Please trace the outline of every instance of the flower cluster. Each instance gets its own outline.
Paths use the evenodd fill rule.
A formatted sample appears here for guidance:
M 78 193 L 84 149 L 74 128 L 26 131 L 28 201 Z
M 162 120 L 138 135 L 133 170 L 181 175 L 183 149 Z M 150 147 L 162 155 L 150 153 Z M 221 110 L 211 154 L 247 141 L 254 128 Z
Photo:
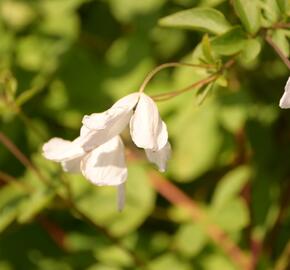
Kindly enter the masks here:
M 170 156 L 171 148 L 168 139 L 168 134 L 166 125 L 161 119 L 156 105 L 150 97 L 143 93 L 134 93 L 124 97 L 115 103 L 111 108 L 104 112 L 100 113 L 94 113 L 83 118 L 79 137 L 72 141 L 65 140 L 60 138 L 53 138 L 43 145 L 43 154 L 45 158 L 61 163 L 63 169 L 67 172 L 77 173 L 81 172 L 85 178 L 94 184 L 99 186 L 108 185 L 118 187 L 118 206 L 119 210 L 123 209 L 125 197 L 125 189 L 124 184 L 127 178 L 127 169 L 125 159 L 124 146 L 119 134 L 130 124 L 130 133 L 133 141 L 137 147 L 143 148 L 149 161 L 156 164 L 161 172 L 165 171 L 167 162 Z

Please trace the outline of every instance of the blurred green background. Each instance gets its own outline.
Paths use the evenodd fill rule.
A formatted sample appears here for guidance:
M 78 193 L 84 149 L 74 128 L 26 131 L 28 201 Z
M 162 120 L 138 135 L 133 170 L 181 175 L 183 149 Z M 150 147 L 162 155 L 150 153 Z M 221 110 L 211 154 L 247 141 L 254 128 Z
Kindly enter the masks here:
M 176 270 L 289 269 L 290 245 L 290 110 L 282 110 L 277 106 L 290 72 L 264 38 L 268 35 L 285 56 L 289 56 L 289 28 L 290 4 L 288 0 L 247 0 L 243 1 L 203 0 L 22 0 L 0 0 L 0 158 L 0 270 L 68 270 L 75 269 L 98 270 L 138 269 L 161 270 Z M 128 154 L 129 175 L 127 185 L 127 200 L 125 210 L 120 214 L 116 209 L 116 190 L 111 187 L 95 187 L 81 176 L 62 173 L 59 165 L 44 159 L 41 154 L 42 144 L 52 137 L 72 139 L 78 135 L 83 115 L 106 110 L 118 99 L 129 93 L 137 91 L 147 74 L 156 66 L 169 62 L 205 63 L 220 67 L 230 59 L 235 59 L 235 65 L 223 71 L 218 80 L 206 87 L 188 92 L 158 104 L 162 117 L 167 124 L 173 151 L 167 171 L 163 176 L 188 195 L 196 207 L 206 215 L 207 225 L 201 218 L 193 218 L 185 208 L 162 197 L 152 183 L 152 170 L 156 169 L 146 161 L 142 152 L 133 145 L 127 131 L 123 134 Z M 176 90 L 202 79 L 212 71 L 198 68 L 179 67 L 163 70 L 148 85 L 145 92 L 150 95 Z M 249 267 L 241 268 L 233 256 L 224 250 L 221 236 L 216 243 L 207 229 L 209 224 L 216 226 L 234 242 L 250 261 Z M 34 165 L 22 164 L 7 148 L 7 137 Z M 168 17 L 158 23 L 164 16 L 195 7 L 201 7 L 188 16 L 181 14 L 181 18 Z M 77 210 L 65 203 L 60 196 L 68 197 L 76 205 Z M 222 13 L 214 14 L 206 8 L 215 8 Z

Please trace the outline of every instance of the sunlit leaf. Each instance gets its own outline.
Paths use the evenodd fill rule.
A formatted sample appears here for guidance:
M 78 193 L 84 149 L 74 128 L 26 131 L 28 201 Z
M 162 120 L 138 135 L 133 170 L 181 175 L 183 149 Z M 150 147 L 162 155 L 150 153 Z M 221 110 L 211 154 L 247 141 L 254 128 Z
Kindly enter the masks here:
M 17 186 L 12 185 L 8 185 L 0 189 L 0 232 L 1 232 L 9 226 L 16 218 L 19 212 L 20 205 L 26 196 L 26 192 L 25 192 Z
M 249 223 L 250 218 L 248 210 L 246 204 L 243 200 L 239 198 L 237 198 L 229 200 L 222 205 L 215 205 L 213 201 L 213 204 L 210 210 L 210 215 L 213 221 L 219 226 L 226 231 L 231 232 L 238 232 L 247 226 Z
M 261 43 L 257 38 L 255 39 L 247 39 L 245 43 L 242 51 L 241 56 L 242 61 L 247 62 L 249 62 L 255 60 L 259 54 L 261 50 Z
M 41 189 L 37 191 L 27 198 L 27 199 L 22 202 L 20 210 L 20 214 L 18 216 L 18 222 L 23 223 L 30 221 L 30 220 L 46 208 L 52 201 L 54 197 L 55 193 L 51 188 L 44 188 L 46 189 Z
M 176 234 L 174 240 L 174 245 L 176 249 L 184 255 L 187 256 L 193 256 L 199 253 L 205 245 L 206 244 L 208 239 L 204 232 L 204 231 L 198 224 L 188 223 L 183 225 L 182 225 Z
M 221 206 L 228 201 L 229 201 L 237 196 L 239 192 L 241 192 L 242 189 L 246 182 L 249 181 L 250 175 L 251 177 L 251 172 L 250 168 L 246 166 L 242 166 L 242 167 L 235 168 L 237 169 L 231 171 L 227 174 L 220 180 L 218 185 L 215 191 L 212 202 L 216 207 Z
M 166 253 L 166 254 L 159 257 L 150 262 L 149 269 L 150 270 L 161 270 L 174 269 L 185 270 L 189 270 L 191 269 L 190 264 L 185 262 L 182 258 L 178 258 L 177 256 L 172 253 Z
M 229 29 L 230 25 L 225 18 L 222 13 L 214 9 L 210 8 L 195 8 L 187 10 L 181 11 L 163 18 L 159 22 L 160 26 L 183 28 L 181 29 L 197 30 L 217 34 L 223 33 Z
M 236 13 L 237 13 L 241 20 L 245 28 L 249 33 L 254 34 L 259 30 L 260 26 L 260 20 L 261 20 L 260 16 L 261 16 L 260 12 L 259 1 L 257 0 L 235 0 L 233 1 Z
M 285 31 L 283 30 L 278 29 L 278 30 L 273 31 L 272 38 L 273 41 L 284 54 L 285 54 L 288 58 L 290 49 L 289 45 L 289 42 L 286 35 Z
M 169 129 L 172 124 L 178 133 L 175 134 L 171 132 L 174 137 L 174 150 L 171 162 L 174 164 L 174 169 L 171 174 L 175 175 L 178 181 L 191 181 L 196 177 L 200 175 L 214 166 L 222 141 L 221 134 L 218 126 L 217 117 L 218 117 L 217 108 L 212 100 L 207 99 L 205 104 L 198 108 L 193 107 L 192 101 L 186 103 L 180 111 L 180 115 L 176 115 L 169 124 Z
M 212 47 L 215 53 L 219 54 L 220 55 L 232 55 L 237 53 L 241 51 L 245 45 L 246 40 L 246 36 L 244 32 L 239 25 L 238 27 L 234 27 L 225 33 L 211 40 Z

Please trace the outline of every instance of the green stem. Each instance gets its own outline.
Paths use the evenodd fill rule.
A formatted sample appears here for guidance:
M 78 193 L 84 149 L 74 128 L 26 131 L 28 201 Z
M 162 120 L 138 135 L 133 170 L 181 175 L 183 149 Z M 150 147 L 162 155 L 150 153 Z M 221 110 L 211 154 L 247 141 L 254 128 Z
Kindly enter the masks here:
M 158 66 L 149 73 L 144 80 L 139 90 L 140 93 L 144 92 L 145 89 L 147 85 L 156 74 L 160 71 L 166 68 L 173 67 L 187 67 L 198 68 L 202 68 L 206 69 L 207 68 L 212 68 L 216 66 L 212 65 L 194 64 L 193 64 L 177 62 L 169 62 L 171 63 L 166 63 L 159 66 Z

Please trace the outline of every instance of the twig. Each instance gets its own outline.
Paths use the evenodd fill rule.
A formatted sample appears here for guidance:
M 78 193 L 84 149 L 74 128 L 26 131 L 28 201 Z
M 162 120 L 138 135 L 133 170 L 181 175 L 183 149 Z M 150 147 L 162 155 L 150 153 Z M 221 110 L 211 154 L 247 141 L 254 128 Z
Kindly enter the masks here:
M 270 28 L 275 29 L 279 29 L 284 28 L 289 29 L 290 27 L 290 23 L 279 22 L 269 27 Z
M 140 93 L 144 92 L 145 88 L 151 79 L 160 71 L 166 68 L 173 67 L 186 67 L 205 68 L 212 68 L 215 66 L 213 65 L 199 64 L 195 64 L 176 62 L 171 62 L 169 63 L 161 64 L 150 72 L 146 77 L 143 82 L 139 90 Z
M 244 253 L 219 227 L 211 222 L 208 217 L 197 204 L 177 187 L 173 184 L 165 179 L 159 174 L 154 171 L 150 172 L 150 179 L 152 184 L 159 194 L 165 198 L 173 204 L 181 207 L 188 210 L 193 220 L 202 223 L 203 227 L 210 238 L 220 247 L 224 250 L 224 251 L 240 269 L 245 270 L 251 269 L 250 262 L 249 258 Z
M 39 216 L 37 219 L 37 220 L 40 224 L 47 232 L 52 239 L 56 244 L 58 247 L 66 251 L 68 251 L 68 248 L 65 243 L 65 233 L 61 227 L 59 227 L 59 225 L 51 221 L 47 218 L 43 216 Z
M 223 65 L 220 70 L 209 76 L 205 78 L 190 85 L 179 90 L 163 93 L 156 95 L 150 96 L 156 101 L 164 101 L 174 97 L 178 95 L 191 90 L 196 87 L 201 87 L 214 81 L 218 78 L 223 71 L 231 67 L 235 62 L 234 58 L 232 58 Z
M 44 184 L 47 184 L 48 182 L 44 176 L 42 174 L 34 165 L 20 150 L 4 133 L 0 131 L 0 141 L 16 158 L 26 167 L 32 170 Z
M 289 70 L 290 68 L 290 63 L 289 59 L 285 56 L 283 52 L 273 41 L 270 37 L 270 36 L 266 34 L 265 39 L 267 42 L 275 51 L 279 56 L 284 63 L 288 68 Z
M 196 82 L 186 87 L 179 90 L 165 93 L 151 96 L 155 101 L 164 101 L 174 97 L 185 92 L 189 91 L 194 88 L 199 87 L 201 87 L 207 84 L 216 80 L 219 76 L 220 75 L 214 74 L 216 75 L 212 75 L 206 78 Z

